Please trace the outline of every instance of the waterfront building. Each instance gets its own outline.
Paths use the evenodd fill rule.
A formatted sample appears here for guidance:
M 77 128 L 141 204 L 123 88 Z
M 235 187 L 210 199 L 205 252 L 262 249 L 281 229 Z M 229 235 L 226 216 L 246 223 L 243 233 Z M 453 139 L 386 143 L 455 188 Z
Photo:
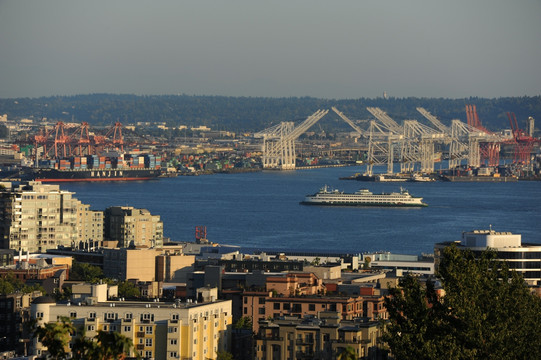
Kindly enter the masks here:
M 404 273 L 408 273 L 430 275 L 434 274 L 434 258 L 430 256 L 424 255 L 419 256 L 415 255 L 395 254 L 387 252 L 378 252 L 374 253 L 369 253 L 361 254 L 361 260 L 369 269 L 386 270 L 400 270 Z
M 376 358 L 381 331 L 378 321 L 353 321 L 343 320 L 338 312 L 320 312 L 317 316 L 301 317 L 284 317 L 260 322 L 256 338 L 256 360 L 300 359 L 335 359 L 346 347 L 353 347 L 357 358 Z
M 104 215 L 104 239 L 109 240 L 118 241 L 118 247 L 142 246 L 153 247 L 163 247 L 163 223 L 160 219 L 160 215 L 152 215 L 148 210 L 125 206 L 114 206 L 106 209 Z
M 74 245 L 77 239 L 77 207 L 80 202 L 73 197 L 74 193 L 60 189 L 58 185 L 45 185 L 35 181 L 30 181 L 16 185 L 12 183 L 2 183 L 3 187 L 0 191 L 0 247 L 6 249 L 21 250 L 27 252 L 42 252 L 62 246 L 68 247 Z
M 85 336 L 89 338 L 96 336 L 98 331 L 118 332 L 132 340 L 134 348 L 128 356 L 133 357 L 137 351 L 143 358 L 159 360 L 182 359 L 192 359 L 197 360 L 216 359 L 218 351 L 229 351 L 230 347 L 232 321 L 231 312 L 231 302 L 219 300 L 205 303 L 186 302 L 188 303 L 139 302 L 117 301 L 99 302 L 93 305 L 82 304 L 78 306 L 56 303 L 51 297 L 40 297 L 34 301 L 31 307 L 31 318 L 37 321 L 37 327 L 50 322 L 56 322 L 59 317 L 69 317 L 74 325 L 85 332 Z M 31 354 L 41 356 L 46 353 L 46 348 L 34 338 Z
M 496 251 L 498 260 L 505 260 L 511 269 L 516 271 L 521 274 L 530 286 L 541 285 L 541 243 L 524 243 L 520 234 L 513 234 L 510 232 L 497 232 L 491 229 L 489 230 L 476 230 L 462 233 L 462 239 L 457 241 L 437 243 L 434 249 L 435 263 L 436 269 L 440 262 L 444 248 L 453 244 L 462 250 L 472 250 L 476 255 L 489 248 Z

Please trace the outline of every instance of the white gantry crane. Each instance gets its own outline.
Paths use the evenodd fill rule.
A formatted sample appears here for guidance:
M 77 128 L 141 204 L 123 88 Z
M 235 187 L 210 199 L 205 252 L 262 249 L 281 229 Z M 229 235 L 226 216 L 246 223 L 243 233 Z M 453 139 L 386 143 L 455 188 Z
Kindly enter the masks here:
M 327 110 L 318 110 L 295 128 L 294 122 L 283 122 L 270 128 L 264 130 L 253 135 L 258 138 L 263 138 L 262 159 L 264 169 L 277 169 L 288 170 L 295 169 L 295 161 L 296 157 L 295 148 L 295 140 L 329 112 Z
M 371 107 L 366 108 L 378 121 L 371 121 L 369 129 L 369 141 L 367 159 L 367 175 L 372 175 L 373 166 L 387 163 L 387 173 L 392 175 L 394 160 L 399 154 L 401 148 L 400 144 L 404 136 L 403 135 L 404 130 L 402 126 L 397 123 L 379 108 Z

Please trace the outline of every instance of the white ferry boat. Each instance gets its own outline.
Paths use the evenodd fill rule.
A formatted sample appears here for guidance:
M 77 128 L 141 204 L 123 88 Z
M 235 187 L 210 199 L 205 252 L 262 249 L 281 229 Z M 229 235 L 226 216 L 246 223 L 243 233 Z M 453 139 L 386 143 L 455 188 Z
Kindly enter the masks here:
M 424 207 L 428 205 L 422 202 L 422 198 L 414 197 L 404 188 L 400 188 L 400 192 L 374 194 L 367 189 L 361 189 L 353 193 L 345 193 L 335 189 L 334 190 L 325 185 L 318 193 L 311 195 L 307 195 L 304 200 L 299 204 L 308 205 L 345 206 L 370 206 L 393 207 Z

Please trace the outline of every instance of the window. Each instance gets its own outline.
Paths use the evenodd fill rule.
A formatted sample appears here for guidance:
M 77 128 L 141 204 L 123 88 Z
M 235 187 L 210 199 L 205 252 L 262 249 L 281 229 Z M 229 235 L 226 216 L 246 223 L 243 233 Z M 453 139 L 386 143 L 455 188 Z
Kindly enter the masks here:
M 288 303 L 284 303 L 283 305 L 283 309 L 286 310 L 290 310 L 290 304 Z
M 108 326 L 107 325 L 103 325 L 103 331 L 108 331 Z
M 153 340 L 152 338 L 146 338 L 145 341 L 145 346 L 150 347 L 152 346 Z
M 177 358 L 178 356 L 177 352 L 170 352 L 170 357 Z
M 176 345 L 178 344 L 178 340 L 176 339 L 170 339 L 170 345 Z
M 179 318 L 179 314 L 172 314 L 172 320 L 177 320 L 178 322 Z
M 168 328 L 168 333 L 177 333 L 178 329 L 179 328 L 171 326 L 169 327 Z
M 145 351 L 145 357 L 148 358 L 152 358 L 152 351 Z
M 91 319 L 95 319 L 96 317 L 96 313 L 94 312 L 90 312 L 89 314 L 89 318 Z
M 131 332 L 131 326 L 124 326 L 124 332 Z
M 280 303 L 274 303 L 273 305 L 273 309 L 276 310 L 280 310 Z
M 151 334 L 149 335 L 153 334 L 153 327 L 151 326 L 146 326 L 145 333 L 147 334 Z
M 93 325 L 87 325 L 87 331 L 93 331 L 95 330 L 95 326 Z
M 265 304 L 265 298 L 261 297 L 259 299 L 259 304 Z
M 131 320 L 133 318 L 133 314 L 131 313 L 126 313 L 125 315 L 125 319 L 127 320 Z
M 42 319 L 44 315 L 43 312 L 37 312 L 36 314 L 36 318 L 38 319 Z
M 315 311 L 315 304 L 309 304 L 309 311 Z
M 265 308 L 259 308 L 258 310 L 258 314 L 263 315 L 265 314 Z
M 75 312 L 70 312 L 70 313 L 69 317 L 72 318 L 76 318 L 77 317 L 77 313 Z
M 144 313 L 145 314 L 141 314 L 140 319 L 141 317 L 141 321 L 154 321 L 154 314 Z

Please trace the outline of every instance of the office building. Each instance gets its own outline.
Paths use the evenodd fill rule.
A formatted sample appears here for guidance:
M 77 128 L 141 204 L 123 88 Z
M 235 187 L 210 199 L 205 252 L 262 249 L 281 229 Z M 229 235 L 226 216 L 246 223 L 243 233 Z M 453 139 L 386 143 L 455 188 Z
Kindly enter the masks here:
M 491 229 L 489 230 L 476 230 L 468 232 L 463 232 L 461 240 L 452 242 L 445 242 L 436 244 L 434 249 L 435 263 L 436 269 L 440 262 L 444 248 L 453 244 L 462 250 L 471 250 L 477 255 L 489 248 L 496 251 L 498 260 L 505 260 L 511 269 L 516 271 L 522 275 L 529 285 L 541 285 L 541 243 L 524 243 L 520 234 L 513 234 L 509 232 L 497 232 Z

